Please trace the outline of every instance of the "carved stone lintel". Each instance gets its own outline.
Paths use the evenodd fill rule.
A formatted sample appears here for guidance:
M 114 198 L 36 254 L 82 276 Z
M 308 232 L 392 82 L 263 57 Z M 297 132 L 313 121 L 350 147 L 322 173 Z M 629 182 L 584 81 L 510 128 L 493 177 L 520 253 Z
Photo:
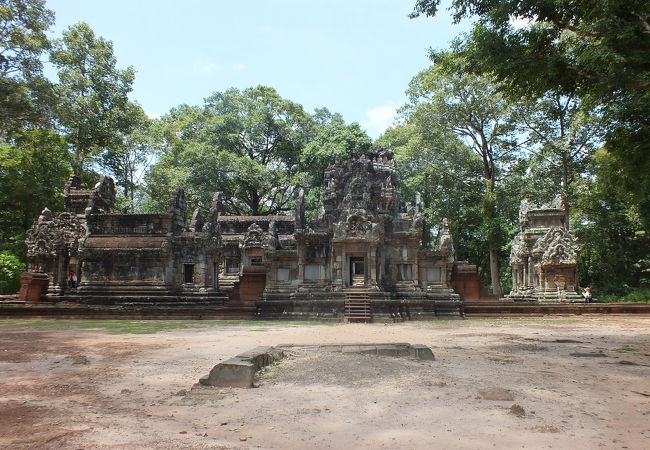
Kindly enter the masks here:
M 253 223 L 248 229 L 246 233 L 241 240 L 240 247 L 245 249 L 246 248 L 263 247 L 265 234 L 263 230 L 257 223 Z

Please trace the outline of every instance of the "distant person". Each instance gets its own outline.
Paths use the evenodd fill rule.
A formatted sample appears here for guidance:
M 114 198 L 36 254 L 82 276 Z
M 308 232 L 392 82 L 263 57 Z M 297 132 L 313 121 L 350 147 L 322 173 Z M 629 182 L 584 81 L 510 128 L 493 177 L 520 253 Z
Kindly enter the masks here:
M 589 287 L 586 287 L 582 294 L 584 298 L 586 303 L 591 303 L 592 301 L 592 295 Z
M 70 271 L 69 274 L 68 279 L 68 283 L 70 288 L 76 288 L 77 278 L 76 274 L 74 271 Z

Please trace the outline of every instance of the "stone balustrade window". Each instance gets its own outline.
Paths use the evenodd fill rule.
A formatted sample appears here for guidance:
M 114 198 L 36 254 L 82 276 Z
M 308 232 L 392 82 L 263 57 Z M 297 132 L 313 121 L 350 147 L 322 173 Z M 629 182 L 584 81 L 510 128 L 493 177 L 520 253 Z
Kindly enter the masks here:
M 428 282 L 441 282 L 441 268 L 437 267 L 433 268 L 428 268 L 426 269 L 427 279 Z
M 290 269 L 288 268 L 278 268 L 277 271 L 277 281 L 290 281 Z
M 309 264 L 304 266 L 304 280 L 319 280 L 324 279 L 324 266 L 322 265 Z

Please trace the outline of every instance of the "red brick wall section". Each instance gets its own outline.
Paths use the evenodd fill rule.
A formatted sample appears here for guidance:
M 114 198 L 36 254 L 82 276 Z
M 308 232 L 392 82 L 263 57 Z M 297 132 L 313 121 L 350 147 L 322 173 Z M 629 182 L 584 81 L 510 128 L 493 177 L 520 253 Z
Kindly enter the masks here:
M 487 288 L 482 284 L 475 265 L 463 264 L 456 264 L 453 269 L 451 281 L 452 286 L 455 292 L 459 294 L 464 301 L 491 300 L 499 300 L 496 296 L 489 294 Z

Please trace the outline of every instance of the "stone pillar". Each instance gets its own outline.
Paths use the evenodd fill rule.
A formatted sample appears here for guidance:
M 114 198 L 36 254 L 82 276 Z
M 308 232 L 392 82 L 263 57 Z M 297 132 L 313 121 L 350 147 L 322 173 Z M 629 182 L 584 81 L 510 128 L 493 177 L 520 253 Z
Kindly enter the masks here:
M 344 288 L 349 286 L 350 281 L 349 279 L 349 275 L 350 271 L 349 262 L 345 250 L 342 250 L 341 255 L 341 275 L 342 285 Z
M 413 282 L 416 287 L 419 285 L 419 266 L 417 258 L 416 257 L 413 261 L 412 270 Z
M 297 278 L 301 284 L 304 280 L 304 247 L 302 248 L 299 247 L 298 254 L 298 274 Z

